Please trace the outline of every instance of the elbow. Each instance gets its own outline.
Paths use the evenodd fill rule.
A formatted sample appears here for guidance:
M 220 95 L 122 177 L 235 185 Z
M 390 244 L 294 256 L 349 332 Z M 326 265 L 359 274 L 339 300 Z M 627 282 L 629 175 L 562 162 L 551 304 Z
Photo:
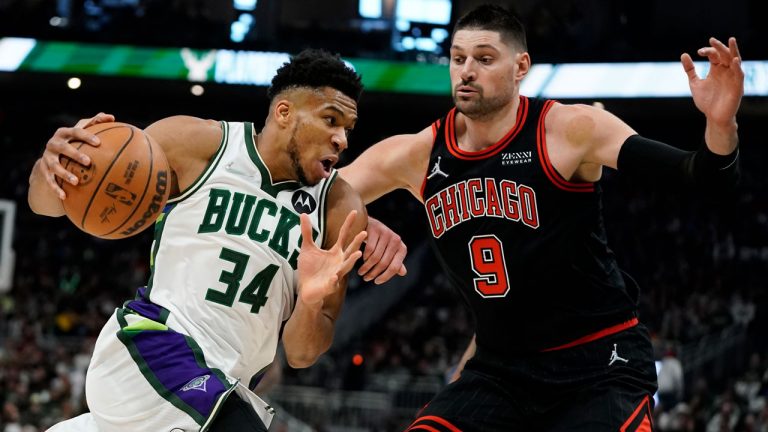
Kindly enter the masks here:
M 307 368 L 315 364 L 320 355 L 312 355 L 309 353 L 304 353 L 300 354 L 294 353 L 292 354 L 286 351 L 286 361 L 290 367 L 296 369 L 300 369 Z
M 330 347 L 330 341 L 327 343 L 310 346 L 303 344 L 296 346 L 296 344 L 284 343 L 284 348 L 287 364 L 294 369 L 298 369 L 307 368 L 315 364 L 321 355 L 325 353 Z

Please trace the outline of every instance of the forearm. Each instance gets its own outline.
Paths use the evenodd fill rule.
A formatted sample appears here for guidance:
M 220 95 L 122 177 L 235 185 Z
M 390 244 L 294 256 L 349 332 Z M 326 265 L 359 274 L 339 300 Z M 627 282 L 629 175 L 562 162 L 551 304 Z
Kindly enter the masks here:
M 364 203 L 367 205 L 389 192 L 397 188 L 395 184 L 390 181 L 391 177 L 370 169 L 368 165 L 362 160 L 357 160 L 355 165 L 344 167 L 339 170 L 339 174 L 346 182 L 350 184 L 355 191 L 359 193 Z M 376 173 L 374 176 L 370 173 Z
M 28 202 L 31 210 L 37 214 L 54 217 L 58 217 L 65 214 L 64 208 L 62 202 L 59 198 L 54 190 L 48 185 L 46 180 L 41 173 L 39 164 L 43 163 L 42 159 L 38 159 L 35 164 L 29 179 Z
M 335 323 L 321 308 L 306 305 L 299 296 L 294 310 L 283 331 L 283 340 L 287 363 L 294 368 L 305 368 L 314 364 L 318 357 L 328 350 L 332 342 Z
M 629 175 L 639 179 L 652 180 L 666 185 L 685 184 L 699 190 L 711 192 L 715 190 L 725 191 L 736 186 L 739 176 L 739 164 L 735 132 L 731 136 L 726 129 L 712 127 L 710 139 L 704 138 L 708 142 L 695 151 L 684 151 L 672 146 L 636 135 L 629 137 L 622 146 L 618 158 L 618 169 L 620 173 Z M 721 151 L 728 151 L 725 155 L 715 152 L 714 146 Z

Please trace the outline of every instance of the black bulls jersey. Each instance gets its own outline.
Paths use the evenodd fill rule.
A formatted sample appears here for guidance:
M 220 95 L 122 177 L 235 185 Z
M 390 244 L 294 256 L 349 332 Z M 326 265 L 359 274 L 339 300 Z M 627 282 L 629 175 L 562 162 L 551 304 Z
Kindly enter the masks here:
M 548 160 L 543 118 L 554 102 L 521 97 L 515 125 L 499 142 L 479 152 L 469 152 L 459 149 L 455 129 L 456 108 L 433 124 L 434 143 L 422 193 L 434 248 L 441 264 L 472 310 L 475 319 L 478 349 L 502 355 L 509 353 L 539 351 L 557 347 L 634 319 L 636 304 L 636 287 L 632 285 L 630 294 L 612 252 L 607 246 L 601 211 L 601 192 L 598 184 L 568 182 L 556 171 Z

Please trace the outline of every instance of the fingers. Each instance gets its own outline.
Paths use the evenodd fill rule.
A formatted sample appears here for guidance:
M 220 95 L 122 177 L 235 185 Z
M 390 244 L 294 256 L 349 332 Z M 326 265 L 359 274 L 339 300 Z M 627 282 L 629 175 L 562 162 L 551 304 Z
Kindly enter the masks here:
M 369 236 L 366 243 L 365 249 L 363 254 L 364 262 L 358 270 L 358 274 L 368 281 L 374 277 L 365 278 L 365 275 L 378 263 L 379 263 L 387 248 L 387 242 L 381 238 L 378 232 L 371 230 L 369 225 Z
M 711 63 L 718 64 L 729 65 L 731 62 L 732 56 L 729 48 L 716 38 L 712 37 L 708 40 L 712 48 L 703 48 L 698 51 L 705 51 Z
M 336 245 L 340 245 L 343 248 L 346 243 L 346 238 L 351 227 L 357 215 L 357 210 L 352 210 L 347 216 L 341 228 L 340 227 L 339 235 L 337 240 Z M 359 248 L 360 245 L 356 246 Z
M 373 250 L 366 259 L 363 253 L 365 261 L 358 271 L 365 281 L 373 280 L 377 284 L 381 284 L 389 280 L 397 274 L 403 276 L 408 272 L 403 262 L 407 252 L 407 247 L 401 240 L 399 236 L 395 235 L 386 241 L 380 237 L 378 242 L 373 247 L 370 239 L 366 246 L 366 253 L 370 246 Z
M 728 41 L 730 54 L 733 58 L 738 59 L 739 63 L 741 61 L 741 57 L 737 42 L 735 37 L 730 37 Z
M 367 231 L 362 231 L 357 235 L 345 250 L 345 259 L 337 273 L 340 277 L 347 274 L 353 267 L 355 263 L 362 255 L 362 251 L 359 250 L 362 243 L 365 239 L 367 235 Z
M 97 146 L 101 143 L 97 137 L 81 129 L 73 129 L 61 128 L 48 142 L 46 146 L 46 152 L 51 152 L 58 156 L 63 155 L 85 166 L 90 165 L 90 159 L 85 153 L 80 151 L 72 142 L 85 142 L 93 146 Z
M 386 282 L 397 274 L 403 276 L 408 272 L 403 262 L 407 253 L 407 248 L 399 236 L 386 226 L 374 218 L 369 216 L 367 229 L 369 235 L 363 255 L 364 262 L 357 272 L 366 281 L 374 280 L 377 285 Z
M 681 55 L 681 63 L 684 69 L 684 70 L 688 77 L 689 81 L 694 81 L 699 78 L 696 73 L 694 64 L 692 59 L 690 55 L 686 53 Z
M 304 249 L 308 247 L 316 247 L 313 240 L 311 220 L 309 216 L 304 213 L 300 213 L 300 223 L 302 240 L 301 249 Z
M 704 47 L 706 48 L 701 48 L 696 52 L 702 57 L 706 57 L 711 64 L 715 65 L 724 64 L 717 49 L 713 47 Z
M 740 64 L 741 58 L 737 43 L 735 37 L 730 37 L 728 40 L 728 46 L 717 39 L 712 37 L 708 40 L 711 46 L 702 48 L 698 50 L 698 54 L 703 57 L 707 57 L 711 64 L 716 65 L 730 66 L 732 63 L 737 62 Z
M 78 150 L 71 142 L 74 141 L 81 141 L 88 142 L 90 139 L 90 144 L 95 145 L 93 139 L 93 135 L 81 129 L 73 128 L 59 128 L 49 140 L 41 158 L 41 168 L 47 182 L 57 195 L 63 200 L 66 196 L 57 181 L 57 177 L 73 185 L 77 185 L 78 181 L 77 177 L 61 165 L 61 156 L 64 156 L 85 166 L 91 165 L 90 159 L 85 153 Z
M 67 182 L 73 185 L 78 185 L 78 178 L 73 174 L 62 166 L 60 161 L 58 157 L 51 153 L 44 154 L 43 162 L 47 169 L 52 175 L 55 182 L 55 177 L 58 177 Z
M 51 189 L 56 193 L 58 197 L 62 200 L 66 199 L 66 194 L 56 181 L 56 177 L 49 169 L 46 161 L 41 158 L 36 162 L 36 166 L 38 170 L 40 170 L 42 178 L 43 178 Z
M 389 280 L 399 272 L 403 266 L 403 260 L 405 257 L 407 249 L 398 236 L 397 238 L 382 247 L 377 247 L 377 249 L 384 249 L 383 253 L 379 252 L 372 255 L 367 261 L 371 263 L 378 255 L 380 257 L 372 268 L 364 273 L 363 279 L 367 281 L 374 279 L 374 283 L 381 284 Z M 383 242 L 379 242 L 380 246 Z
M 367 238 L 367 231 L 362 231 L 357 234 L 353 240 L 345 250 L 345 256 L 354 251 L 359 251 L 360 247 L 365 239 Z M 362 257 L 362 252 L 360 252 L 360 253 Z
M 404 244 L 402 246 L 395 254 L 389 265 L 384 272 L 377 276 L 373 283 L 378 284 L 382 284 L 386 282 L 396 275 L 404 276 L 408 273 L 403 261 L 407 253 L 407 249 Z
M 79 128 L 83 129 L 96 124 L 108 122 L 114 122 L 116 118 L 112 115 L 101 112 L 96 115 L 88 119 L 83 119 L 79 120 L 75 126 L 75 128 Z

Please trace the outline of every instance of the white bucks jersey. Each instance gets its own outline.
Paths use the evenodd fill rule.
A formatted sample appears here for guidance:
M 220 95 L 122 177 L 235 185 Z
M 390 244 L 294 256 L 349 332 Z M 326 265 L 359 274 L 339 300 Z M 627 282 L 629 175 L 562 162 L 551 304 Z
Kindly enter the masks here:
M 169 310 L 167 325 L 194 338 L 201 347 L 207 363 L 248 384 L 250 378 L 273 361 L 283 321 L 287 320 L 293 310 L 297 285 L 296 269 L 301 239 L 299 213 L 308 213 L 314 226 L 315 242 L 320 246 L 325 235 L 327 195 L 337 173 L 311 187 L 305 187 L 294 181 L 274 182 L 254 143 L 252 123 L 223 123 L 223 142 L 198 180 L 178 197 L 170 200 L 157 223 L 153 251 L 152 273 L 148 287 L 150 301 Z

